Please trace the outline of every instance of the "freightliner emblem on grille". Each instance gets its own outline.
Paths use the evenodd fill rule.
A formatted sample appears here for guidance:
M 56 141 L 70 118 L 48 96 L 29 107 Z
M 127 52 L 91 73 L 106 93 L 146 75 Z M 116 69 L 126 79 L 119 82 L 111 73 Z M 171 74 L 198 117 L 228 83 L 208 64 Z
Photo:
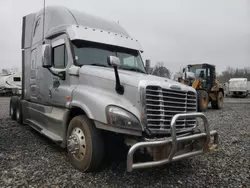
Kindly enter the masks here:
M 169 87 L 172 89 L 177 90 L 181 90 L 181 87 L 180 87 L 176 85 L 173 85 Z

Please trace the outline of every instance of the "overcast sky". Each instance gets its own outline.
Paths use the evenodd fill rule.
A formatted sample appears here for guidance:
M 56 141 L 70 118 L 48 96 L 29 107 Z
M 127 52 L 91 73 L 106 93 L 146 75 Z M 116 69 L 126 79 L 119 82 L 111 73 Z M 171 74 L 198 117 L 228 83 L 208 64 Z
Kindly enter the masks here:
M 144 49 L 143 58 L 151 59 L 152 63 L 159 61 L 163 61 L 168 68 L 174 72 L 189 63 L 200 63 L 205 62 L 215 64 L 219 72 L 229 66 L 242 68 L 250 65 L 250 0 L 46 0 L 46 5 L 60 5 L 79 10 L 119 22 L 133 37 L 139 40 Z M 0 35 L 0 43 L 1 65 L 0 69 L 5 68 L 10 68 L 14 66 L 21 67 L 21 36 L 22 16 L 41 9 L 43 5 L 43 0 L 1 0 L 0 5 L 0 22 L 1 26 Z

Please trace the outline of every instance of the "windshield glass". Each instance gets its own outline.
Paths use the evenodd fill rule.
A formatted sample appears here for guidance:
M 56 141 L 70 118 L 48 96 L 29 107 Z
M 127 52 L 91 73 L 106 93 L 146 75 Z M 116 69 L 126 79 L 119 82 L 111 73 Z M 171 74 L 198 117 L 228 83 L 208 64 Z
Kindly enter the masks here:
M 196 65 L 194 66 L 189 66 L 188 70 L 189 72 L 193 72 L 195 75 L 195 77 L 199 77 L 205 79 L 206 79 L 207 76 L 210 76 L 208 75 L 206 75 L 206 68 L 203 68 L 202 65 Z M 209 72 L 207 73 L 209 74 Z
M 79 40 L 75 40 L 77 41 L 72 41 L 74 50 L 74 53 L 76 58 L 76 62 L 78 66 L 88 65 L 103 66 L 109 66 L 107 62 L 108 55 L 109 56 L 117 56 L 120 60 L 121 65 L 118 69 L 122 69 L 146 73 L 140 54 L 137 50 L 128 49 L 115 46 L 108 45 L 90 42 Z

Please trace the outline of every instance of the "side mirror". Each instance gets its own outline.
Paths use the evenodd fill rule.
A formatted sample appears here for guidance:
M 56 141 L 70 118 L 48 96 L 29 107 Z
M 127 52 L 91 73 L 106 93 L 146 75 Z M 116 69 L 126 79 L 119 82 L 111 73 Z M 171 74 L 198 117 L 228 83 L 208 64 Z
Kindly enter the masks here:
M 43 68 L 47 68 L 49 72 L 53 75 L 58 77 L 64 81 L 66 76 L 65 71 L 59 72 L 60 73 L 55 72 L 49 68 L 53 67 L 52 66 L 52 62 L 51 58 L 52 50 L 50 45 L 48 44 L 44 44 L 42 47 L 42 64 Z
M 146 71 L 149 75 L 150 71 L 150 60 L 146 60 L 145 65 L 146 67 Z
M 42 47 L 42 66 L 45 68 L 50 68 L 52 67 L 51 54 L 51 46 L 48 44 L 44 44 Z
M 107 60 L 109 65 L 115 67 L 119 67 L 120 65 L 120 59 L 118 57 L 114 56 L 109 56 Z

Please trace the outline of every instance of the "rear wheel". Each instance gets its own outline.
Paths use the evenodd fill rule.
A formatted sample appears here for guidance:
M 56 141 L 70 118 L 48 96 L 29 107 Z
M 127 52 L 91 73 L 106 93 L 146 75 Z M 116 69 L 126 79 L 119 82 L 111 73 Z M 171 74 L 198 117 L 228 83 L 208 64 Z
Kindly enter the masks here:
M 23 119 L 22 106 L 21 100 L 18 100 L 17 102 L 16 115 L 16 119 L 19 124 L 22 124 L 23 123 Z
M 74 117 L 70 122 L 67 132 L 67 149 L 70 163 L 77 169 L 84 172 L 92 172 L 98 169 L 103 159 L 104 153 L 104 144 L 103 139 L 101 133 L 95 126 L 93 122 L 84 115 L 81 115 Z
M 11 97 L 9 105 L 9 114 L 12 120 L 16 120 L 16 113 L 17 107 L 18 97 L 14 96 L 12 97 Z
M 202 112 L 206 111 L 208 107 L 209 99 L 207 91 L 203 90 L 198 90 L 197 93 L 197 98 L 198 112 Z
M 211 102 L 212 108 L 217 109 L 221 109 L 223 106 L 224 97 L 222 92 L 220 90 L 217 96 L 217 99 L 216 100 Z

